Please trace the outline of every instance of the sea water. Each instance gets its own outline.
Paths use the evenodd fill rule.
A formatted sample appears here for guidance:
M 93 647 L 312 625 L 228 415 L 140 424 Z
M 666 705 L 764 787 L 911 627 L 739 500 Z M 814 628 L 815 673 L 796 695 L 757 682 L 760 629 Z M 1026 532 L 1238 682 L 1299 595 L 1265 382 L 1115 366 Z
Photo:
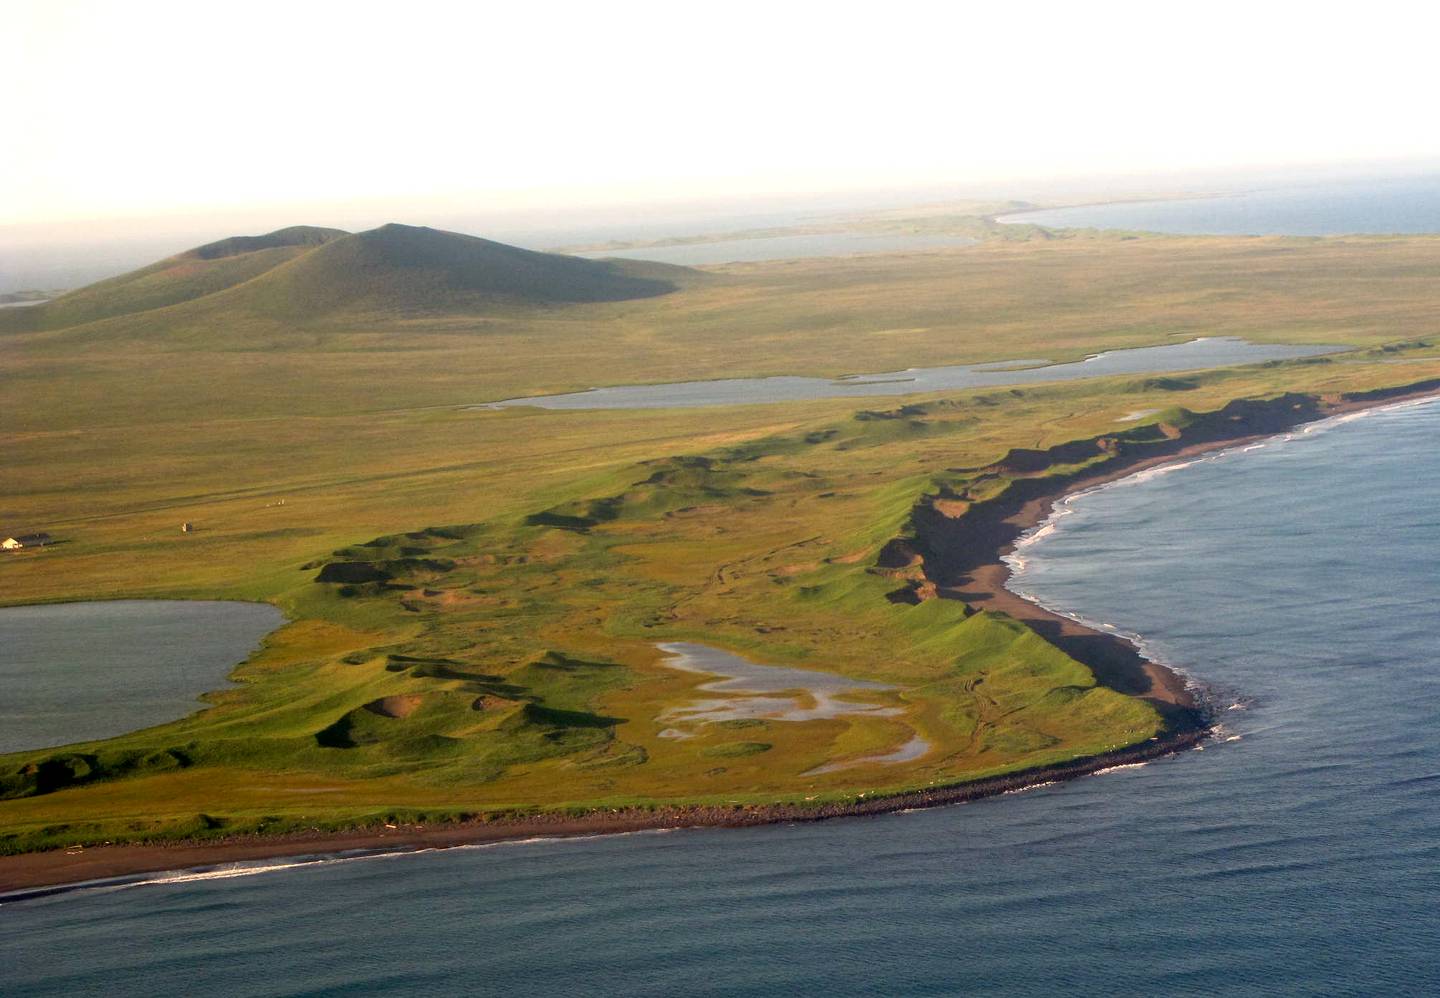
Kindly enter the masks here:
M 1044 539 L 1027 548 L 1017 586 L 1092 621 L 1143 635 L 1148 649 L 1212 687 L 1223 731 L 1201 751 L 1062 784 L 948 808 L 806 825 L 542 841 L 330 863 L 78 893 L 0 907 L 0 991 L 31 995 L 499 994 L 1166 995 L 1434 994 L 1440 991 L 1440 593 L 1440 403 L 1370 413 L 1093 492 L 1072 502 Z
M 941 235 L 873 234 L 862 232 L 835 232 L 717 240 L 669 245 L 590 251 L 578 255 L 595 258 L 623 258 L 654 261 L 687 266 L 823 257 L 911 252 L 976 245 L 978 241 L 971 237 Z
M 1440 232 L 1440 174 L 1432 172 L 1419 176 L 1373 178 L 1305 184 L 1271 185 L 1209 197 L 1103 204 L 1021 213 L 1003 217 L 1002 222 L 1027 223 L 1056 228 L 1099 228 L 1207 235 L 1280 235 L 1313 236 L 1367 233 L 1412 234 Z

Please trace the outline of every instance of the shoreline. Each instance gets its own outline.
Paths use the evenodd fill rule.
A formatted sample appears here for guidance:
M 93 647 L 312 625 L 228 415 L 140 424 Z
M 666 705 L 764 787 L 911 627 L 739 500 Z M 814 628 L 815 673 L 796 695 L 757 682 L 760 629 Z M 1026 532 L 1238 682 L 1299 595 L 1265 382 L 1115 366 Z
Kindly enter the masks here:
M 77 851 L 56 850 L 0 857 L 0 906 L 82 890 L 165 882 L 164 874 L 220 872 L 229 866 L 278 859 L 312 862 L 327 858 L 389 855 L 542 838 L 553 839 L 693 828 L 741 828 L 877 815 L 963 803 L 1082 777 L 1120 766 L 1141 764 L 1191 748 L 1208 738 L 1208 729 L 1197 729 L 1070 761 L 953 785 L 901 792 L 865 800 L 816 806 L 791 804 L 701 805 L 596 811 L 580 815 L 554 813 L 423 826 L 419 825 L 169 843 L 99 846 Z
M 1262 403 L 1241 399 L 1202 417 L 1184 431 L 1129 454 L 1120 453 L 1085 473 L 1015 479 L 1023 484 L 952 519 L 925 500 L 916 507 L 917 540 L 923 550 L 923 572 L 942 598 L 958 598 L 983 609 L 1007 612 L 1092 670 L 1101 684 L 1152 702 L 1167 723 L 1163 733 L 1137 745 L 999 776 L 819 806 L 788 804 L 662 806 L 570 814 L 546 813 L 426 826 L 415 825 L 165 843 L 98 846 L 79 850 L 54 850 L 0 857 L 0 905 L 90 888 L 151 882 L 148 875 L 180 871 L 201 872 L 236 863 L 342 854 L 380 855 L 535 838 L 558 838 L 698 827 L 734 828 L 880 814 L 961 803 L 1090 775 L 1117 766 L 1145 762 L 1195 747 L 1210 735 L 1211 722 L 1181 673 L 1145 658 L 1131 640 L 1056 613 L 1006 588 L 1012 569 L 1006 560 L 1028 533 L 1048 520 L 1057 505 L 1072 496 L 1160 466 L 1245 445 L 1337 416 L 1440 397 L 1440 378 L 1397 388 L 1325 397 L 1286 395 Z M 1101 449 L 1119 434 L 1089 442 Z
M 1057 506 L 1082 493 L 1105 487 L 1154 469 L 1250 446 L 1305 426 L 1360 412 L 1440 398 L 1440 378 L 1406 386 L 1330 397 L 1284 395 L 1267 403 L 1238 400 L 1196 422 L 1196 433 L 1181 431 L 1145 450 L 1119 454 L 1097 467 L 1066 476 L 1015 479 L 1019 483 L 1034 483 L 972 507 L 963 516 L 952 519 L 932 505 L 937 496 L 917 507 L 915 519 L 923 572 L 939 598 L 955 598 L 982 609 L 1003 612 L 1020 621 L 1093 671 L 1101 684 L 1148 701 L 1160 710 L 1171 733 L 1208 726 L 1205 708 L 1189 676 L 1145 656 L 1130 636 L 1097 628 L 1009 588 L 1015 551 L 1053 519 Z M 1062 464 L 1074 443 L 1051 449 Z M 1239 426 L 1239 433 L 1212 432 L 1215 424 Z M 1095 448 L 1104 449 L 1104 438 L 1095 438 Z
M 1024 216 L 1067 210 L 1125 205 L 1142 205 L 1171 203 L 1180 201 L 1211 200 L 1254 193 L 1253 188 L 1233 191 L 1195 192 L 1166 195 L 1140 195 L 1031 208 L 981 216 L 997 225 L 1029 225 L 1059 231 L 1078 231 L 1089 229 L 1100 231 L 1140 231 L 1152 235 L 1176 236 L 1180 238 L 1250 238 L 1246 236 L 1233 236 L 1198 233 L 1161 233 L 1150 230 L 1130 230 L 1101 226 L 1086 226 L 1044 225 L 1027 220 Z

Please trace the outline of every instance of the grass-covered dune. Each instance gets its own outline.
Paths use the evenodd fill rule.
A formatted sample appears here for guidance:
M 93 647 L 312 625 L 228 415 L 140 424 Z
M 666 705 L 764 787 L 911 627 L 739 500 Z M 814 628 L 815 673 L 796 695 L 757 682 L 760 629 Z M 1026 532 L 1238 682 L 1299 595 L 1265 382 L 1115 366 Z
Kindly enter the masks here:
M 0 757 L 0 848 L 11 852 L 82 842 L 215 835 L 545 809 L 782 802 L 806 806 L 978 779 L 1146 741 L 1165 725 L 1154 704 L 1110 685 L 1024 623 L 962 597 L 958 561 L 925 517 L 961 522 L 970 509 L 1114 457 L 1096 441 L 1160 442 L 1240 398 L 1336 397 L 1440 376 L 1433 326 L 1440 244 L 1431 239 L 1035 241 L 923 254 L 710 268 L 583 270 L 611 291 L 657 280 L 667 293 L 608 300 L 495 294 L 474 269 L 498 253 L 410 229 L 213 253 L 204 264 L 289 254 L 243 282 L 129 314 L 7 333 L 0 356 L 0 433 L 8 455 L 0 527 L 49 530 L 67 543 L 0 559 L 0 599 L 6 602 L 124 597 L 263 599 L 291 618 L 200 714 L 116 739 Z M 1332 358 L 1207 372 L 863 402 L 854 398 L 703 410 L 578 412 L 465 409 L 460 403 L 601 383 L 786 371 L 817 374 L 1084 352 L 1220 333 L 1281 341 L 1350 343 L 1356 350 Z M 664 666 L 657 641 L 702 641 L 763 662 L 848 675 L 889 685 L 855 696 L 885 710 L 819 720 L 697 724 L 686 739 L 662 736 L 705 678 Z M 919 736 L 930 748 L 904 764 L 865 763 Z M 412 270 L 431 300 L 390 310 Z M 401 284 L 353 278 L 372 264 Z

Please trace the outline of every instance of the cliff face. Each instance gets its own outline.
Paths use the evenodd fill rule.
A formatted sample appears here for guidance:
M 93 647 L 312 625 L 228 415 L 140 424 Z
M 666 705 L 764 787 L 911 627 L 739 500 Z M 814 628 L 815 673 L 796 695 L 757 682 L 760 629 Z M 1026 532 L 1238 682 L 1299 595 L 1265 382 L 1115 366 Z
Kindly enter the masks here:
M 1286 394 L 1270 400 L 1238 399 L 1215 411 L 1200 414 L 1178 409 L 1170 419 L 1120 432 L 1067 442 L 1044 450 L 1012 450 L 994 464 L 970 470 L 968 486 L 961 492 L 924 497 L 911 512 L 912 537 L 903 541 L 919 560 L 925 579 L 941 589 L 965 583 L 976 568 L 992 563 L 1031 526 L 1030 517 L 1018 517 L 1027 505 L 1049 499 L 1138 465 L 1176 455 L 1191 448 L 1276 433 L 1319 418 L 1337 406 L 1312 395 Z M 974 499 L 970 490 L 987 493 L 988 498 Z
M 1290 393 L 1270 399 L 1238 399 L 1213 412 L 1198 413 L 1177 409 L 1161 415 L 1160 421 L 1121 432 L 1063 443 L 1047 449 L 1012 450 L 991 465 L 955 470 L 957 477 L 937 494 L 924 497 L 911 510 L 909 536 L 895 538 L 884 546 L 871 571 L 894 579 L 901 587 L 888 594 L 892 602 L 916 604 L 935 597 L 962 600 L 971 612 L 985 610 L 1009 615 L 1088 668 L 1103 686 L 1147 700 L 1160 711 L 1170 732 L 1193 731 L 1206 726 L 1205 711 L 1181 675 L 1143 657 L 1135 646 L 1114 634 L 1098 632 L 1018 596 L 1006 587 L 1011 569 L 1003 559 L 1023 533 L 1044 521 L 1058 498 L 1183 456 L 1214 450 L 1244 440 L 1281 433 L 1303 423 L 1396 400 L 1440 393 L 1440 378 L 1390 389 L 1325 397 Z

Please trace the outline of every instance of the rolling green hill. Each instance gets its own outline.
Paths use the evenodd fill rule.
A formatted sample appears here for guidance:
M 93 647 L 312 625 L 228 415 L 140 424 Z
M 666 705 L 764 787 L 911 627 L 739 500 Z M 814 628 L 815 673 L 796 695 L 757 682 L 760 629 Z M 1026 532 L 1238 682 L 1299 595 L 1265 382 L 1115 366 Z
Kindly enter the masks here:
M 616 301 L 654 297 L 672 291 L 684 269 L 629 261 L 604 261 L 530 251 L 480 238 L 423 227 L 391 224 L 330 242 L 226 296 L 226 304 L 246 311 L 302 322 L 342 312 L 421 314 L 447 314 L 483 311 L 497 303 L 526 305 Z
M 195 248 L 141 269 L 74 291 L 47 304 L 0 314 L 0 333 L 59 330 L 113 320 L 129 320 L 96 332 L 151 332 L 259 318 L 300 325 L 338 315 L 397 316 L 480 314 L 502 308 L 619 301 L 659 296 L 674 290 L 691 272 L 683 268 L 636 261 L 595 260 L 526 250 L 480 238 L 423 227 L 392 224 L 361 233 L 298 225 L 260 236 L 236 236 Z
M 203 298 L 252 279 L 328 241 L 347 235 L 343 230 L 294 225 L 262 236 L 233 237 L 177 254 L 146 267 L 78 289 L 45 304 L 0 314 L 0 331 L 25 331 L 59 329 L 110 318 L 145 312 Z
M 311 226 L 298 225 L 285 228 L 260 236 L 234 236 L 204 245 L 186 253 L 181 256 L 209 260 L 220 259 L 272 248 L 287 247 L 312 248 L 351 234 L 344 230 Z

